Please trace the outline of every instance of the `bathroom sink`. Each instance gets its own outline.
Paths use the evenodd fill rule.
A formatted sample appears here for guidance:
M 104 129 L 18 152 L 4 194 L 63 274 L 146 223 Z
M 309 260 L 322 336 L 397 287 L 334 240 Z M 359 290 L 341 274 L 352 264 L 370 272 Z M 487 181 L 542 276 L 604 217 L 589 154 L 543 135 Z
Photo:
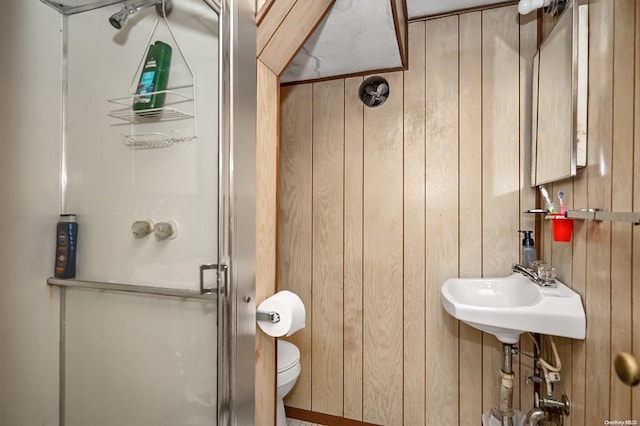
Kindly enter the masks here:
M 444 308 L 449 314 L 473 327 L 496 336 L 502 343 L 513 344 L 518 342 L 520 334 L 528 332 L 567 337 L 577 339 L 584 339 L 586 331 L 586 318 L 580 295 L 556 280 L 556 287 L 541 287 L 518 272 L 509 276 L 497 278 L 450 278 L 441 287 L 441 297 Z

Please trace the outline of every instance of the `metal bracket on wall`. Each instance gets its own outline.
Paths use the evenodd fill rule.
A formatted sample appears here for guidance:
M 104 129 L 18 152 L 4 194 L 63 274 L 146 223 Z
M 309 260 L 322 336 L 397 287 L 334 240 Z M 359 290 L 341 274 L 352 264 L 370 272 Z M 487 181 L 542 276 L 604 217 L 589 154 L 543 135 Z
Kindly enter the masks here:
M 256 320 L 259 321 L 263 321 L 273 323 L 278 323 L 280 320 L 280 315 L 276 312 L 270 312 L 262 311 L 258 310 L 257 312 L 256 310 Z
M 611 212 L 598 209 L 582 209 L 578 210 L 568 210 L 566 214 L 566 218 L 601 221 L 609 221 L 633 223 L 635 225 L 640 225 L 640 212 Z

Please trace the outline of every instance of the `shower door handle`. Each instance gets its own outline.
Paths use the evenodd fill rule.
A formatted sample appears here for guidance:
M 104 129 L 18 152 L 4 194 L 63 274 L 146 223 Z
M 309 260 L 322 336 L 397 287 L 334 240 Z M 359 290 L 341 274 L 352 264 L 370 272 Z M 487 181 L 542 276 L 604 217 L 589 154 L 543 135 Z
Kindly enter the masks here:
M 226 297 L 227 291 L 227 274 L 228 266 L 223 264 L 202 264 L 199 268 L 200 294 L 211 294 L 215 291 L 216 294 L 224 293 Z M 204 288 L 204 270 L 216 270 L 218 271 L 216 280 L 217 284 L 216 288 Z M 221 277 L 224 283 L 220 284 Z M 222 274 L 222 278 L 220 275 Z

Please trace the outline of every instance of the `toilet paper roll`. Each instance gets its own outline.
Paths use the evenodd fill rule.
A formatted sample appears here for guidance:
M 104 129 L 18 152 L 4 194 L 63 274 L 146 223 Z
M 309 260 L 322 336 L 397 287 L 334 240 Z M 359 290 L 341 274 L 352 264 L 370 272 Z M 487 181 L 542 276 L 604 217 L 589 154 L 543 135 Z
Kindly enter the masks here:
M 268 335 L 275 337 L 288 336 L 305 327 L 305 318 L 306 314 L 304 305 L 301 299 L 294 293 L 285 290 L 279 292 L 263 301 L 258 307 L 258 311 L 271 312 L 277 312 L 280 316 L 280 321 L 276 323 L 272 323 L 265 321 L 257 321 L 260 328 Z

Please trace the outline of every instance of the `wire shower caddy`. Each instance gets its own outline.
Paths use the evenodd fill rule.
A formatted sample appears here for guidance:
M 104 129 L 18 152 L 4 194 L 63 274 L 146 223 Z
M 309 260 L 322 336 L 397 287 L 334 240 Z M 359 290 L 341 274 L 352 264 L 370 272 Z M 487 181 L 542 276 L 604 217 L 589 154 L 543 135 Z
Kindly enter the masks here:
M 182 84 L 170 87 L 165 90 L 150 92 L 144 95 L 165 94 L 165 101 L 162 107 L 138 111 L 134 111 L 133 106 L 134 100 L 137 96 L 136 91 L 140 74 L 144 66 L 148 50 L 155 35 L 160 21 L 160 16 L 156 16 L 155 22 L 146 44 L 146 48 L 139 63 L 130 85 L 130 95 L 109 100 L 109 102 L 122 107 L 110 111 L 108 116 L 130 123 L 130 133 L 121 135 L 123 144 L 133 149 L 151 149 L 168 147 L 175 143 L 190 141 L 197 137 L 196 109 L 196 81 L 194 73 L 175 36 L 166 16 L 165 0 L 163 0 L 162 19 L 185 66 L 188 74 L 187 81 Z M 177 121 L 175 120 L 191 120 L 189 132 L 183 132 L 175 128 L 165 131 L 136 132 L 140 125 L 152 125 L 156 123 Z

